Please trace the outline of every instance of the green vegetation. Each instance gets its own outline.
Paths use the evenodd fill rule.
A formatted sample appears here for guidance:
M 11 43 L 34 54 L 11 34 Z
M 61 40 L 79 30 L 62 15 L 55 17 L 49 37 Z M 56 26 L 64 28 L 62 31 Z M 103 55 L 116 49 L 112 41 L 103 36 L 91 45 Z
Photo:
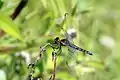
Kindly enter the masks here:
M 0 0 L 0 80 L 27 80 L 30 70 L 27 68 L 29 63 L 33 62 L 37 57 L 39 55 L 40 47 L 44 45 L 49 42 L 54 41 L 55 37 L 60 37 L 61 39 L 65 39 L 64 33 L 61 29 L 60 26 L 56 25 L 58 19 L 62 18 L 67 11 L 68 17 L 64 23 L 63 28 L 67 31 L 74 28 L 76 31 L 77 36 L 73 39 L 73 43 L 92 52 L 93 52 L 93 56 L 88 55 L 81 52 L 75 55 L 71 54 L 70 53 L 68 57 L 68 51 L 67 47 L 62 47 L 62 52 L 57 58 L 56 76 L 56 80 L 120 80 L 120 75 L 119 77 L 120 71 L 120 37 L 119 33 L 120 29 L 120 9 L 119 0 L 27 0 Z M 52 51 L 53 51 L 51 47 L 47 47 L 45 52 L 40 60 L 35 67 L 35 72 L 33 76 L 35 77 L 39 77 L 43 80 L 49 80 L 49 79 L 53 72 L 53 66 L 54 62 L 52 60 Z M 13 14 L 21 1 L 27 1 L 23 8 L 20 12 L 16 17 Z M 66 64 L 66 59 L 68 62 L 69 67 Z M 74 58 L 69 57 L 73 56 Z

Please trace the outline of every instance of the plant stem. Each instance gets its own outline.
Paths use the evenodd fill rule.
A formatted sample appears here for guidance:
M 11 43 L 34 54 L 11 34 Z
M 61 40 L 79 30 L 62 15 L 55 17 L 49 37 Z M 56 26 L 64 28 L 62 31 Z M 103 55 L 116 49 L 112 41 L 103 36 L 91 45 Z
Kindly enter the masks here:
M 54 58 L 54 65 L 53 76 L 53 80 L 55 80 L 56 74 L 56 61 L 57 57 L 55 55 Z

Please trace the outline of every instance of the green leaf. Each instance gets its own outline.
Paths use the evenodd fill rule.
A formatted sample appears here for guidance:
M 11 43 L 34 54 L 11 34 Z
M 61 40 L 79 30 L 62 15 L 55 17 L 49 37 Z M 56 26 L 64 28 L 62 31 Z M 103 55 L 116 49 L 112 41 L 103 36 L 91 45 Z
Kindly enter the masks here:
M 0 0 L 0 10 L 1 8 L 3 4 L 4 3 Z
M 23 40 L 20 34 L 20 32 L 17 26 L 15 25 L 10 17 L 5 15 L 1 13 L 0 14 L 0 28 L 7 33 L 15 38 L 20 39 L 18 40 Z

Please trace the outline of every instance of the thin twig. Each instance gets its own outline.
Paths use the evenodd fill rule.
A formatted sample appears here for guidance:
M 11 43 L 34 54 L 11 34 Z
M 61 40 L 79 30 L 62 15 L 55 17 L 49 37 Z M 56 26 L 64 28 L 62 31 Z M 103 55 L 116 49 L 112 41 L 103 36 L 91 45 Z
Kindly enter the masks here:
M 54 54 L 54 58 L 53 56 L 54 60 L 54 65 L 53 76 L 53 80 L 55 80 L 56 74 L 56 62 L 57 58 L 56 55 L 56 51 Z
M 33 79 L 33 75 L 35 72 L 35 67 L 38 62 L 41 58 L 43 54 L 46 50 L 45 48 L 48 46 L 52 46 L 50 45 L 52 44 L 48 43 L 42 47 L 40 47 L 40 51 L 39 55 L 38 55 L 36 60 L 32 63 L 31 62 L 28 66 L 28 70 L 29 69 L 31 68 L 30 75 L 29 73 L 28 79 Z
M 25 6 L 27 4 L 28 0 L 21 0 L 21 1 L 18 6 L 17 6 L 15 10 L 11 15 L 11 17 L 13 20 L 16 19 L 16 18 L 20 13 Z

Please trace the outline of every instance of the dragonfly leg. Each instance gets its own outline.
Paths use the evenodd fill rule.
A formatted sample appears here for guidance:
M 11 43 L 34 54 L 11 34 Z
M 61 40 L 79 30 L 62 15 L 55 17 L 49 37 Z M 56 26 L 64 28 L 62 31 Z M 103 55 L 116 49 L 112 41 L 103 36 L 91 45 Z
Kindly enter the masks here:
M 60 43 L 58 44 L 58 48 L 57 55 L 59 55 L 62 51 L 62 49 Z
M 60 45 L 58 52 L 58 54 L 62 52 L 62 49 Z

